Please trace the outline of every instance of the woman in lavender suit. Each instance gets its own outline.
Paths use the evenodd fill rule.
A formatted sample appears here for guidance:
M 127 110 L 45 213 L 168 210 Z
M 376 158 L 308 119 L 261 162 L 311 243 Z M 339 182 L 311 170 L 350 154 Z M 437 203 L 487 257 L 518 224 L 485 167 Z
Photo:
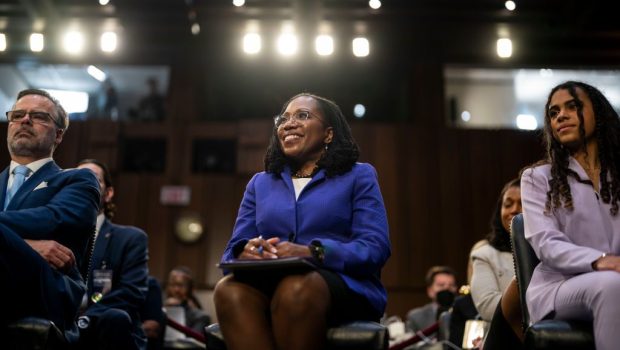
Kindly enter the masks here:
M 620 196 L 620 119 L 608 101 L 598 89 L 584 83 L 569 81 L 553 88 L 546 103 L 544 132 L 547 149 L 547 158 L 523 172 L 521 182 L 522 200 L 526 237 L 541 261 L 535 270 L 527 292 L 527 304 L 533 323 L 542 319 L 576 319 L 593 321 L 596 349 L 617 349 L 620 343 L 620 333 L 614 329 L 620 313 L 620 217 L 618 213 Z

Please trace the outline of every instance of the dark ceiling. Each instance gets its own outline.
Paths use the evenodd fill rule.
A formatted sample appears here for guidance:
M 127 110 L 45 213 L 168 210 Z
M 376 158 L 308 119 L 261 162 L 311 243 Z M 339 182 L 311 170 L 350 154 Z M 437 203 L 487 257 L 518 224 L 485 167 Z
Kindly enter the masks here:
M 112 0 L 108 6 L 102 6 L 95 0 L 2 0 L 0 7 L 0 30 L 9 36 L 12 48 L 1 55 L 0 59 L 13 59 L 19 55 L 27 54 L 26 37 L 35 27 L 55 38 L 68 26 L 77 25 L 95 38 L 105 28 L 113 28 L 121 34 L 121 51 L 114 57 L 102 57 L 96 50 L 92 50 L 90 60 L 150 61 L 164 63 L 180 54 L 196 55 L 207 50 L 210 58 L 215 51 L 222 57 L 230 48 L 236 48 L 244 29 L 249 21 L 258 21 L 265 32 L 274 32 L 282 20 L 293 20 L 302 34 L 313 35 L 319 22 L 329 22 L 335 29 L 335 36 L 347 42 L 351 36 L 361 31 L 375 40 L 375 55 L 392 60 L 394 56 L 415 57 L 429 55 L 433 59 L 459 63 L 494 62 L 494 45 L 499 32 L 506 31 L 513 40 L 515 51 L 514 61 L 524 64 L 613 64 L 620 55 L 620 23 L 617 19 L 617 7 L 613 1 L 544 0 L 517 0 L 517 10 L 512 12 L 505 9 L 503 0 L 384 0 L 380 10 L 371 10 L 365 0 L 248 0 L 244 7 L 234 7 L 231 0 Z M 51 39 L 45 59 L 62 60 L 64 56 L 55 53 L 56 43 Z M 193 22 L 200 24 L 201 34 L 192 35 L 190 29 Z
M 348 106 L 363 100 L 371 112 L 379 110 L 381 119 L 407 119 L 410 96 L 419 94 L 410 86 L 422 68 L 458 65 L 478 67 L 533 68 L 617 68 L 620 61 L 620 23 L 617 19 L 618 7 L 613 1 L 553 0 L 516 0 L 517 10 L 510 12 L 504 6 L 504 0 L 384 0 L 381 9 L 370 9 L 366 0 L 247 0 L 245 7 L 234 7 L 231 0 L 111 0 L 109 5 L 102 6 L 95 0 L 0 0 L 0 31 L 7 35 L 10 48 L 0 54 L 0 63 L 11 64 L 31 60 L 39 64 L 94 64 L 100 66 L 127 65 L 170 66 L 174 77 L 175 67 L 192 67 L 188 83 L 203 103 L 198 113 L 205 118 L 263 117 L 289 95 L 301 91 L 311 91 L 332 97 Z M 284 21 L 293 22 L 300 39 L 300 52 L 294 60 L 285 60 L 274 53 L 273 43 Z M 84 56 L 70 57 L 61 51 L 58 38 L 69 27 L 80 28 L 92 41 Z M 328 25 L 335 39 L 335 54 L 328 59 L 315 56 L 310 45 L 320 26 Z M 264 39 L 264 51 L 250 58 L 241 52 L 241 38 L 249 26 L 257 26 Z M 114 55 L 102 54 L 97 47 L 97 38 L 107 28 L 119 33 L 119 49 Z M 359 35 L 368 36 L 372 53 L 362 60 L 351 55 L 351 39 Z M 47 35 L 46 50 L 39 54 L 30 53 L 26 39 L 35 28 Z M 514 53 L 510 59 L 499 59 L 495 52 L 496 39 L 506 35 L 513 40 Z M 200 25 L 200 33 L 193 35 L 190 28 L 194 22 Z

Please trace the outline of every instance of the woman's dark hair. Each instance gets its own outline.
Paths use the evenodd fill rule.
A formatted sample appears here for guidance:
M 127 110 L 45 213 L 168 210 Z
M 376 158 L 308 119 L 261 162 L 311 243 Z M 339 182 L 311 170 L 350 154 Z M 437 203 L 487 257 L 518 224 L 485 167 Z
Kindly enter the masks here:
M 97 166 L 102 169 L 104 183 L 107 188 L 113 187 L 113 185 L 110 171 L 106 164 L 98 160 L 94 159 L 84 159 L 78 163 L 78 166 L 86 164 L 93 164 Z M 114 203 L 110 202 L 104 204 L 104 214 L 107 218 L 111 219 L 115 216 L 116 207 Z M 101 195 L 104 196 L 103 192 Z
M 510 234 L 504 227 L 502 221 L 501 211 L 503 204 L 503 198 L 506 192 L 512 187 L 520 188 L 520 180 L 517 178 L 510 181 L 505 185 L 500 193 L 490 224 L 491 231 L 487 234 L 486 238 L 491 246 L 500 251 L 507 252 L 511 252 Z
M 295 99 L 302 96 L 307 96 L 312 98 L 316 101 L 323 115 L 325 124 L 333 129 L 333 136 L 332 141 L 316 165 L 325 170 L 328 177 L 344 174 L 350 170 L 358 159 L 359 155 L 358 147 L 353 137 L 349 126 L 341 110 L 336 103 L 328 99 L 309 93 L 301 93 L 290 98 L 283 106 L 280 113 L 284 113 L 288 105 Z M 290 166 L 293 172 L 298 170 L 298 165 L 294 163 L 284 155 L 277 134 L 277 128 L 274 126 L 267 151 L 264 159 L 265 171 L 271 173 L 280 173 L 286 165 Z
M 595 128 L 593 136 L 598 142 L 598 156 L 600 163 L 600 195 L 605 203 L 611 203 L 610 213 L 615 216 L 618 212 L 618 200 L 620 196 L 620 141 L 620 118 L 605 96 L 596 88 L 583 82 L 569 81 L 552 88 L 545 105 L 544 132 L 544 139 L 547 151 L 547 158 L 542 162 L 551 164 L 551 178 L 549 182 L 550 189 L 547 193 L 545 212 L 549 213 L 554 209 L 563 207 L 572 211 L 573 207 L 572 196 L 567 177 L 570 176 L 583 183 L 592 183 L 588 180 L 582 180 L 577 173 L 569 168 L 569 160 L 570 150 L 565 147 L 557 140 L 553 136 L 548 110 L 552 96 L 559 90 L 567 90 L 574 99 L 577 106 L 577 114 L 580 122 L 579 131 L 584 148 L 586 143 L 583 114 L 583 103 L 577 95 L 577 88 L 581 89 L 589 98 L 592 104 L 595 121 Z M 611 183 L 606 175 L 610 175 Z

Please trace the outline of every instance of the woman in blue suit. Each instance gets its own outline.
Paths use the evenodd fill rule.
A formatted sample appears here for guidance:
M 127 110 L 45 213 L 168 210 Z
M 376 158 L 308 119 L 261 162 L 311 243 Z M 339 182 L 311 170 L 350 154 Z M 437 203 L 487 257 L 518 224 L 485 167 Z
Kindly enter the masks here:
M 359 152 L 348 125 L 339 107 L 332 101 L 315 95 L 304 93 L 291 98 L 275 118 L 275 125 L 265 160 L 265 171 L 257 174 L 248 182 L 232 235 L 221 261 L 233 259 L 275 259 L 287 257 L 314 257 L 320 268 L 309 272 L 285 275 L 263 274 L 248 276 L 228 274 L 217 284 L 214 297 L 218 319 L 229 349 L 319 349 L 324 347 L 327 326 L 353 320 L 378 320 L 385 310 L 386 293 L 380 281 L 380 271 L 390 255 L 387 218 L 375 171 L 371 165 L 357 162 Z

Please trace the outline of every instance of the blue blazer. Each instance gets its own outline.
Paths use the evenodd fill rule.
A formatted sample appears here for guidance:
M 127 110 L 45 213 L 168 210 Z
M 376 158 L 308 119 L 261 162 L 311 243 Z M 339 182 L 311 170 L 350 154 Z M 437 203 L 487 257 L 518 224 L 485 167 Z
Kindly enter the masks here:
M 30 277 L 32 285 L 16 286 L 18 288 L 39 288 L 39 300 L 31 300 L 33 305 L 41 305 L 40 314 L 23 316 L 36 316 L 50 318 L 65 334 L 70 342 L 77 335 L 74 320 L 85 291 L 85 286 L 77 268 L 83 263 L 88 241 L 93 234 L 99 201 L 99 186 L 96 178 L 91 171 L 84 169 L 62 170 L 52 161 L 43 166 L 22 185 L 9 204 L 5 211 L 0 211 L 0 223 L 12 230 L 23 239 L 44 240 L 53 240 L 70 248 L 77 259 L 77 266 L 67 273 L 62 273 L 54 269 L 37 254 L 36 259 L 31 259 L 33 264 L 40 264 L 40 279 Z M 0 175 L 0 201 L 4 202 L 8 177 L 8 166 Z M 15 264 L 13 274 L 19 275 L 21 266 Z
M 325 248 L 324 267 L 337 272 L 354 292 L 366 298 L 379 316 L 384 313 L 387 297 L 386 292 L 380 281 L 380 271 L 391 254 L 386 213 L 375 170 L 370 164 L 356 163 L 348 173 L 333 177 L 326 177 L 324 170 L 320 170 L 304 188 L 296 201 L 290 169 L 286 168 L 281 174 L 275 174 L 262 172 L 255 175 L 248 184 L 242 201 L 231 238 L 222 257 L 222 261 L 235 258 L 242 250 L 247 241 L 260 235 L 265 238 L 278 237 L 282 240 L 287 240 L 292 233 L 295 243 L 306 245 L 318 240 Z
M 140 348 L 144 347 L 146 343 L 146 338 L 142 329 L 142 323 L 139 314 L 145 300 L 148 288 L 147 282 L 148 272 L 148 238 L 144 231 L 136 227 L 117 225 L 106 219 L 103 224 L 97 237 L 90 270 L 88 285 L 88 297 L 89 305 L 84 314 L 95 317 L 110 308 L 120 309 L 126 311 L 134 323 L 133 336 Z M 93 303 L 90 297 L 94 294 L 93 285 L 93 270 L 112 270 L 112 286 L 111 291 L 107 292 L 99 302 Z

